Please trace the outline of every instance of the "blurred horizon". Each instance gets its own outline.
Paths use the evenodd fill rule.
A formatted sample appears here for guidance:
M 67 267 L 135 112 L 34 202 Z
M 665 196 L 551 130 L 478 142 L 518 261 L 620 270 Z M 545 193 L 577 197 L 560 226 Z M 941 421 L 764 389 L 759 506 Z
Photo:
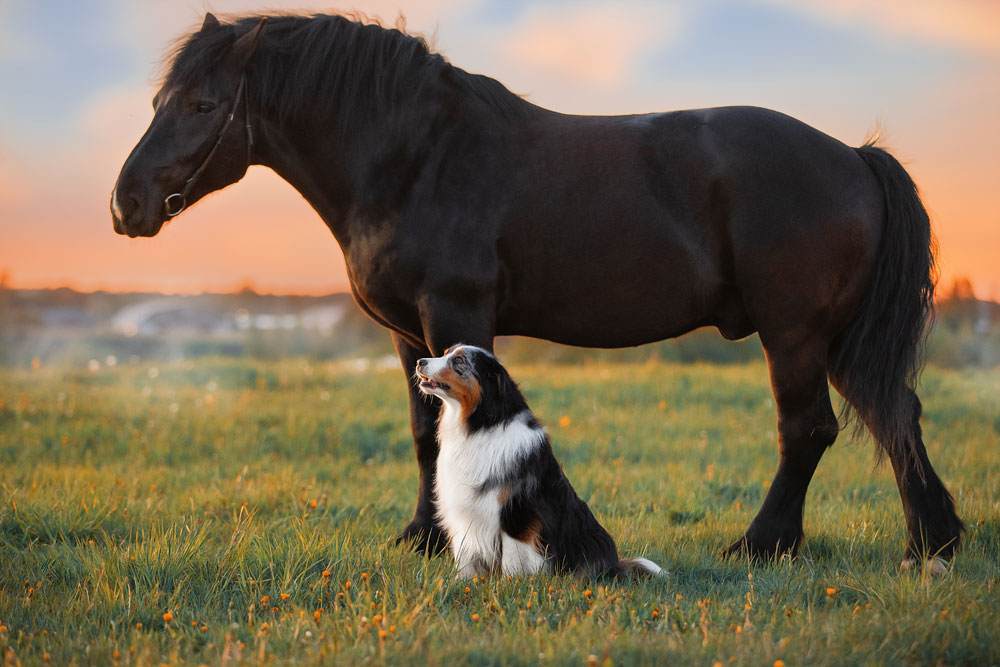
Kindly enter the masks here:
M 935 224 L 942 290 L 965 277 L 979 299 L 1000 301 L 1000 191 L 995 184 L 1000 172 L 1000 4 L 968 0 L 818 0 L 808 3 L 779 0 L 574 2 L 474 0 L 373 0 L 345 6 L 392 25 L 402 13 L 409 32 L 421 34 L 456 67 L 491 76 L 538 105 L 567 113 L 618 114 L 737 104 L 761 105 L 790 114 L 851 145 L 859 145 L 874 128 L 882 128 L 886 144 L 914 176 Z M 241 182 L 209 197 L 150 239 L 125 239 L 112 231 L 107 201 L 118 170 L 152 118 L 150 103 L 163 57 L 175 40 L 200 25 L 206 9 L 220 13 L 302 10 L 300 2 L 229 0 L 46 2 L 8 0 L 0 5 L 0 76 L 6 101 L 0 107 L 0 271 L 9 287 L 23 289 L 69 287 L 80 292 L 234 293 L 249 286 L 259 293 L 317 295 L 349 292 L 342 253 L 322 221 L 293 189 L 264 167 L 253 167 Z
M 320 296 L 259 294 L 248 287 L 233 294 L 168 295 L 156 293 L 76 292 L 66 288 L 31 290 L 7 289 L 0 278 L 0 368 L 54 367 L 95 369 L 120 363 L 176 362 L 205 357 L 261 359 L 298 358 L 318 361 L 355 360 L 360 372 L 372 366 L 399 367 L 388 332 L 364 314 L 349 294 L 339 293 Z M 498 336 L 495 351 L 509 363 L 641 363 L 654 361 L 727 364 L 765 360 L 756 333 L 738 341 L 725 340 L 713 327 L 704 327 L 677 338 L 621 349 L 593 349 L 573 347 L 525 337 Z M 947 368 L 994 368 L 1000 366 L 1000 303 L 976 299 L 968 280 L 959 280 L 940 294 L 927 347 L 926 362 Z
M 230 289 L 199 289 L 171 291 L 154 289 L 106 289 L 99 287 L 92 289 L 81 289 L 71 284 L 54 284 L 34 286 L 22 286 L 11 284 L 9 274 L 0 272 L 0 291 L 25 292 L 68 291 L 82 295 L 92 295 L 103 294 L 119 296 L 140 295 L 171 297 L 186 297 L 209 296 L 237 297 L 241 295 L 271 297 L 281 297 L 296 298 L 300 297 L 317 298 L 340 296 L 353 297 L 350 285 L 345 285 L 343 289 L 333 289 L 326 291 L 315 291 L 311 290 L 293 291 L 267 290 L 247 280 Z M 958 299 L 1000 304 L 1000 300 L 977 292 L 974 283 L 966 276 L 956 275 L 948 284 L 940 280 L 935 286 L 934 303 Z

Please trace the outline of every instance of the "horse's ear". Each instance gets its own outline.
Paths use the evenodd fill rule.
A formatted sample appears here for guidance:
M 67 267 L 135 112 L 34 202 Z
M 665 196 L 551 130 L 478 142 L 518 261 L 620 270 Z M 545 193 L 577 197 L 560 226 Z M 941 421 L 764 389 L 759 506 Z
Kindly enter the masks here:
M 216 17 L 210 12 L 207 12 L 201 28 L 201 32 L 205 32 L 216 29 L 220 27 L 220 23 Z
M 233 46 L 231 58 L 234 64 L 239 71 L 244 70 L 257 49 L 264 34 L 264 28 L 267 21 L 267 17 L 262 17 L 255 27 L 242 36 L 237 39 Z

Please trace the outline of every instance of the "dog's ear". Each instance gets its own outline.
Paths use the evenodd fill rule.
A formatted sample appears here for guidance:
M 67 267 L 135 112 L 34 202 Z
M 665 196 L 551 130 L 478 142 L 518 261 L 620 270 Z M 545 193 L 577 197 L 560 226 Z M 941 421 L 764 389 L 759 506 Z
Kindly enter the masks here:
M 491 355 L 478 354 L 475 365 L 477 376 L 481 389 L 481 399 L 474 413 L 475 420 L 481 425 L 494 425 L 512 417 L 526 408 L 524 400 L 516 384 L 502 364 Z
M 520 403 L 523 403 L 520 392 L 516 384 L 507 371 L 496 359 L 492 359 L 496 369 L 496 382 L 499 401 L 506 409 L 510 413 L 520 412 Z

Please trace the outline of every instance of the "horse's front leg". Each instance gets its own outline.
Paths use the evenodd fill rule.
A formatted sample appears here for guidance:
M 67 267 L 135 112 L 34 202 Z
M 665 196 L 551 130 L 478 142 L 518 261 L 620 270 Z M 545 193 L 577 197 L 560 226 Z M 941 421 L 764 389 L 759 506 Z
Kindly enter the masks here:
M 435 521 L 435 514 L 433 489 L 438 447 L 436 436 L 436 422 L 440 411 L 437 403 L 421 393 L 413 379 L 413 372 L 418 358 L 432 356 L 427 347 L 416 347 L 398 334 L 392 333 L 392 339 L 407 379 L 411 427 L 414 440 L 416 457 L 419 469 L 419 484 L 417 505 L 413 519 L 396 540 L 400 542 L 410 542 L 416 550 L 430 554 L 438 553 L 447 545 L 444 533 Z
M 392 338 L 408 381 L 411 423 L 419 472 L 418 500 L 414 518 L 398 538 L 399 542 L 410 541 L 417 550 L 430 554 L 440 552 L 447 544 L 446 537 L 435 519 L 434 485 L 438 447 L 435 429 L 440 409 L 437 401 L 421 393 L 416 383 L 412 381 L 417 359 L 441 354 L 452 345 L 460 343 L 475 345 L 491 351 L 493 342 L 493 321 L 490 309 L 472 304 L 456 304 L 449 301 L 429 300 L 421 314 L 426 344 L 418 347 L 394 332 Z

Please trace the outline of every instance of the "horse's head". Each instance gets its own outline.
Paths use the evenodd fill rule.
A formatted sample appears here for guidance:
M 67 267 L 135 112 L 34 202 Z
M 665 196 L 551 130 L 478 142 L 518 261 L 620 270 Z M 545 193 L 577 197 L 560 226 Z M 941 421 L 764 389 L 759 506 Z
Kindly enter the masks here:
M 161 88 L 153 99 L 154 117 L 149 127 L 124 164 L 112 192 L 110 207 L 115 231 L 133 237 L 155 235 L 165 222 L 204 196 L 238 181 L 246 172 L 251 158 L 252 138 L 246 88 L 246 69 L 263 35 L 264 19 L 248 32 L 238 36 L 235 26 L 222 24 L 211 14 L 207 14 L 201 29 L 190 37 L 179 51 Z

